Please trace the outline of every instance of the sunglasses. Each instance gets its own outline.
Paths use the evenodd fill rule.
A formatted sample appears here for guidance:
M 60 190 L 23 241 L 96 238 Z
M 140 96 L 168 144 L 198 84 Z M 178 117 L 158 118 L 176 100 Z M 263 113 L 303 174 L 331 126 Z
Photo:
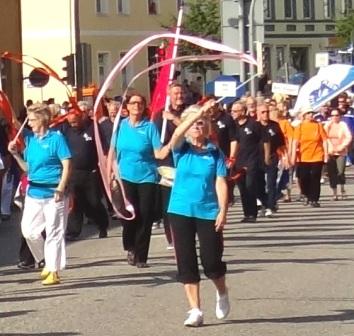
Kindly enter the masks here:
M 262 114 L 265 114 L 270 112 L 268 110 L 264 110 L 259 112 Z
M 205 126 L 205 122 L 201 120 L 197 121 L 194 123 L 195 126 L 200 127 L 204 127 Z
M 339 117 L 341 115 L 337 114 L 331 114 L 332 117 Z

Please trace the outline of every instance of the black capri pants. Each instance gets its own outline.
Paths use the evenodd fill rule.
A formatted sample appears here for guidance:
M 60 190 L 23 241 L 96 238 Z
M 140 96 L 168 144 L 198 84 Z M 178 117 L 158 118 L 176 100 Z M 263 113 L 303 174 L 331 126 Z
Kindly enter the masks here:
M 196 235 L 198 236 L 200 252 L 200 257 L 204 272 L 207 277 L 211 279 L 217 279 L 225 275 L 226 271 L 226 263 L 222 261 L 223 247 L 223 233 L 215 231 L 215 220 L 208 220 L 174 214 L 169 214 L 176 257 L 177 265 L 177 281 L 187 284 L 192 283 L 196 283 L 200 281 L 200 277 L 198 265 L 198 260 L 196 248 Z

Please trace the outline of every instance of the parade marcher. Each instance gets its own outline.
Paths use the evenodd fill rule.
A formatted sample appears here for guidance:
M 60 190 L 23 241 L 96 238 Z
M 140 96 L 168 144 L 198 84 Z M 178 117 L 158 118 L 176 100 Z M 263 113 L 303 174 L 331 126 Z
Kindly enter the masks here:
M 345 178 L 346 156 L 348 152 L 348 147 L 352 140 L 352 136 L 346 123 L 341 120 L 341 115 L 338 109 L 333 109 L 331 112 L 331 119 L 325 124 L 324 128 L 326 132 L 328 140 L 328 161 L 327 163 L 330 186 L 333 192 L 332 200 L 338 200 L 337 187 L 339 184 L 341 188 L 341 197 L 344 198 L 346 196 L 344 187 L 345 183 Z
M 182 116 L 183 121 L 177 128 L 171 140 L 176 168 L 176 177 L 173 186 L 168 210 L 174 239 L 178 273 L 176 278 L 184 284 L 185 291 L 190 307 L 188 318 L 184 322 L 185 326 L 197 327 L 203 325 L 203 314 L 201 310 L 200 293 L 200 278 L 196 248 L 196 235 L 198 236 L 200 249 L 200 256 L 205 275 L 212 280 L 217 289 L 216 298 L 216 318 L 221 319 L 226 318 L 230 310 L 228 292 L 225 281 L 226 265 L 222 260 L 223 250 L 223 236 L 222 232 L 226 221 L 227 205 L 227 186 L 225 178 L 226 172 L 225 158 L 221 151 L 207 138 L 210 133 L 210 122 L 205 116 L 211 106 L 210 101 L 202 106 L 193 105 L 186 109 Z
M 288 111 L 286 102 L 277 104 L 277 110 L 275 110 L 273 114 L 270 114 L 270 118 L 275 121 L 278 122 L 285 139 L 286 148 L 288 157 L 288 164 L 290 164 L 292 144 L 293 138 L 293 128 L 290 122 L 287 118 Z M 286 166 L 282 163 L 280 167 L 282 170 L 279 179 L 277 187 L 277 195 L 278 200 L 282 196 L 282 191 L 286 189 L 286 194 L 283 199 L 284 202 L 291 202 L 291 193 L 292 183 L 293 167 L 286 168 Z
M 257 107 L 258 120 L 268 135 L 268 137 L 270 144 L 270 162 L 266 165 L 263 164 L 259 170 L 258 195 L 261 195 L 260 199 L 265 210 L 264 216 L 270 217 L 277 211 L 276 207 L 277 203 L 277 189 L 276 185 L 278 172 L 278 166 L 279 160 L 282 160 L 287 168 L 289 167 L 289 161 L 285 144 L 285 139 L 280 127 L 276 121 L 270 119 L 269 112 L 269 107 L 265 104 L 259 104 Z
M 294 130 L 294 136 L 292 154 L 292 165 L 297 161 L 297 174 L 299 181 L 301 190 L 305 197 L 304 206 L 309 204 L 313 207 L 320 207 L 319 198 L 320 198 L 321 180 L 321 176 L 323 164 L 327 161 L 327 136 L 322 124 L 313 120 L 314 110 L 309 106 L 303 108 L 300 113 L 303 117 L 303 121 Z
M 251 96 L 250 96 L 246 98 L 245 102 L 247 111 L 246 110 L 247 116 L 248 116 L 252 118 L 257 119 L 257 112 L 256 110 L 257 106 L 257 102 L 255 98 Z
M 123 120 L 120 124 L 115 137 L 112 138 L 111 147 L 111 151 L 115 150 L 118 169 L 117 169 L 123 184 L 127 197 L 135 210 L 136 217 L 132 220 L 122 220 L 123 226 L 123 245 L 125 250 L 128 251 L 127 260 L 129 264 L 135 265 L 139 268 L 148 267 L 147 263 L 153 219 L 153 212 L 155 199 L 156 187 L 158 181 L 157 166 L 156 159 L 163 159 L 169 154 L 170 150 L 169 146 L 161 147 L 160 136 L 158 130 L 154 123 L 147 120 L 148 114 L 146 100 L 141 94 L 133 94 L 127 101 L 129 116 Z
M 163 145 L 168 144 L 174 131 L 180 122 L 180 116 L 186 106 L 185 101 L 185 92 L 183 86 L 177 83 L 172 83 L 169 87 L 168 94 L 170 98 L 170 106 L 168 111 L 162 111 L 156 116 L 155 123 L 160 133 L 162 132 L 163 118 L 166 118 L 166 130 Z M 169 217 L 167 214 L 167 210 L 169 202 L 171 190 L 171 187 L 167 185 L 158 185 L 158 199 L 161 201 L 156 205 L 160 207 L 164 228 L 166 239 L 168 244 L 167 248 L 172 250 L 173 245 L 169 221 Z M 174 167 L 172 155 L 168 155 L 164 160 L 158 160 L 158 166 Z
M 107 104 L 108 116 L 108 117 L 103 120 L 99 123 L 99 128 L 101 137 L 102 147 L 105 154 L 107 155 L 110 147 L 110 143 L 112 135 L 113 129 L 114 121 L 118 113 L 121 103 L 117 101 L 112 100 Z
M 66 188 L 69 176 L 71 154 L 64 136 L 59 131 L 49 130 L 50 112 L 47 106 L 43 104 L 34 104 L 28 108 L 28 123 L 32 130 L 24 132 L 25 147 L 23 160 L 20 154 L 15 141 L 9 142 L 9 150 L 23 170 L 28 172 L 29 185 L 26 196 L 21 226 L 23 234 L 37 263 L 45 259 L 46 265 L 41 274 L 43 285 L 52 285 L 60 282 L 58 271 L 65 267 L 66 260 L 65 243 L 64 237 L 67 219 L 68 203 L 66 195 Z M 45 229 L 46 238 L 44 242 L 42 233 Z
M 107 212 L 102 202 L 102 191 L 99 178 L 98 159 L 96 147 L 94 139 L 94 127 L 93 122 L 85 113 L 81 114 L 70 113 L 66 121 L 59 127 L 67 140 L 70 149 L 72 153 L 72 171 L 68 186 L 73 202 L 69 215 L 66 236 L 66 240 L 74 240 L 78 238 L 82 229 L 84 214 L 99 228 L 99 238 L 103 238 L 107 237 L 107 230 L 109 222 Z
M 260 166 L 264 163 L 268 165 L 270 162 L 270 145 L 267 133 L 263 131 L 261 124 L 254 119 L 246 115 L 245 105 L 237 101 L 231 106 L 231 112 L 236 120 L 236 155 L 235 170 L 244 172 L 237 182 L 240 193 L 244 217 L 240 222 L 255 222 L 256 220 L 258 211 L 257 206 L 257 180 Z M 262 153 L 262 146 L 263 148 L 263 156 Z
M 235 162 L 236 146 L 236 140 L 235 136 L 236 132 L 236 126 L 234 121 L 230 114 L 223 110 L 220 104 L 216 104 L 217 100 L 215 96 L 206 96 L 205 101 L 209 101 L 215 103 L 210 110 L 211 125 L 212 129 L 211 140 L 214 141 L 221 150 L 227 159 L 227 166 L 229 174 L 230 175 L 234 167 Z M 230 179 L 227 181 L 228 187 L 228 200 L 231 205 L 234 201 L 234 196 L 233 194 L 235 182 Z

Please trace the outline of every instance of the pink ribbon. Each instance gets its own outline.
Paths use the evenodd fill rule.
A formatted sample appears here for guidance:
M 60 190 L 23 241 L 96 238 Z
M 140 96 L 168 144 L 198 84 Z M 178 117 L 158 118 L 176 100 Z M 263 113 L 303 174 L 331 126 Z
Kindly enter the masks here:
M 126 210 L 132 215 L 128 217 L 121 213 L 116 209 L 119 207 L 112 203 L 114 209 L 118 216 L 124 219 L 131 219 L 135 218 L 135 212 L 133 207 L 126 197 L 122 183 L 116 168 L 116 165 L 113 161 L 114 149 L 110 149 L 108 157 L 104 155 L 98 128 L 98 122 L 96 115 L 102 98 L 117 76 L 142 49 L 151 42 L 158 39 L 174 38 L 176 34 L 170 33 L 163 33 L 147 37 L 132 48 L 120 59 L 107 77 L 100 90 L 95 101 L 94 108 L 94 129 L 100 169 L 105 189 L 110 200 L 112 201 L 112 197 L 109 183 L 111 176 L 110 176 L 112 169 L 115 171 L 117 181 L 122 189 L 123 197 Z M 145 69 L 135 76 L 129 85 L 140 76 L 152 69 L 173 63 L 187 61 L 213 60 L 225 58 L 233 58 L 256 66 L 257 62 L 252 56 L 242 53 L 237 50 L 222 44 L 197 37 L 185 35 L 179 35 L 180 39 L 199 46 L 205 49 L 221 52 L 221 54 L 213 55 L 184 56 L 173 59 L 166 60 Z M 114 123 L 112 138 L 116 138 L 116 132 L 120 117 L 122 108 L 121 106 Z M 123 100 L 126 95 L 127 91 L 123 94 Z

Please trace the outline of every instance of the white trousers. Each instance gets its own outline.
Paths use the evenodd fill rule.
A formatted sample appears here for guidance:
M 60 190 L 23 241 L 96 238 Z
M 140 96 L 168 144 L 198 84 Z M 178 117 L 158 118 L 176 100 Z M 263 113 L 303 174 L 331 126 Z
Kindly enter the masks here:
M 55 272 L 65 267 L 66 263 L 65 238 L 64 239 L 67 222 L 68 208 L 69 203 L 67 198 L 59 202 L 55 202 L 54 198 L 44 199 L 35 199 L 26 195 L 23 214 L 21 225 L 22 232 L 35 259 L 38 262 L 45 259 L 46 267 L 50 272 Z M 45 229 L 46 235 L 46 239 L 44 239 L 41 234 Z

